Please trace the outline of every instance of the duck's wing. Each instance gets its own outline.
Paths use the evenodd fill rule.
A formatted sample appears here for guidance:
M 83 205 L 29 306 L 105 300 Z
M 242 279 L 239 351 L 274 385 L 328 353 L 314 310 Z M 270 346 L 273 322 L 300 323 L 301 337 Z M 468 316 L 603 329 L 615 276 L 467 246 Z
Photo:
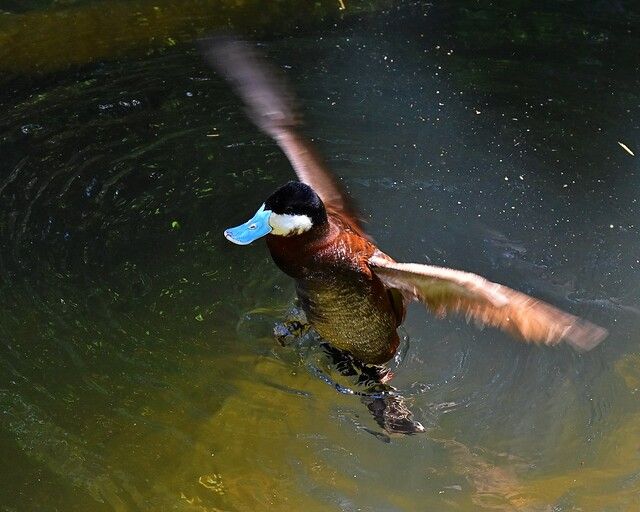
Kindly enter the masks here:
M 369 259 L 369 266 L 387 287 L 399 289 L 405 296 L 422 302 L 439 317 L 451 312 L 463 314 L 469 322 L 472 318 L 476 323 L 499 328 L 529 342 L 553 345 L 565 341 L 578 350 L 590 350 L 599 344 L 607 335 L 607 330 L 587 321 L 562 311 L 544 302 L 502 285 L 491 282 L 475 274 L 441 267 L 408 263 L 397 263 L 378 253 Z
M 355 230 L 360 233 L 364 232 L 354 208 L 346 195 L 311 144 L 298 130 L 303 122 L 295 106 L 295 99 L 282 75 L 265 61 L 253 46 L 232 36 L 226 35 L 219 35 L 200 40 L 199 45 L 202 53 L 209 64 L 229 81 L 236 93 L 244 102 L 249 116 L 260 129 L 274 139 L 287 156 L 300 180 L 310 186 L 320 196 L 327 210 L 341 217 Z

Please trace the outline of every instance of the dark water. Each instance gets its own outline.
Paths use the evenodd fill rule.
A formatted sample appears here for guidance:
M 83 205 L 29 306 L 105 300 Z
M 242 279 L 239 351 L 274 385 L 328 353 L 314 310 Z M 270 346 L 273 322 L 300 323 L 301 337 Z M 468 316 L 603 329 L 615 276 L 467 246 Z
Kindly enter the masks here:
M 640 506 L 640 307 L 639 172 L 640 142 L 639 11 L 628 2 L 520 4 L 449 3 L 445 6 L 416 3 L 259 37 L 266 52 L 291 78 L 308 118 L 308 131 L 369 220 L 368 228 L 383 250 L 402 261 L 429 262 L 473 271 L 540 297 L 609 328 L 611 336 L 595 351 L 580 355 L 566 348 L 544 349 L 522 345 L 493 330 L 479 331 L 459 320 L 436 320 L 416 306 L 403 328 L 408 339 L 393 382 L 427 433 L 413 436 L 386 436 L 358 397 L 336 392 L 313 368 L 332 380 L 337 375 L 311 342 L 281 348 L 270 333 L 293 301 L 293 284 L 276 270 L 261 242 L 245 248 L 228 245 L 220 232 L 250 216 L 274 188 L 294 176 L 281 152 L 246 120 L 236 99 L 204 66 L 188 42 L 89 61 L 43 72 L 11 70 L 3 74 L 0 97 L 0 510 L 231 510 L 335 510 L 403 511 L 428 510 L 627 511 Z M 49 11 L 50 2 L 5 3 L 0 33 L 18 16 Z M 82 9 L 98 2 L 76 2 L 67 8 Z

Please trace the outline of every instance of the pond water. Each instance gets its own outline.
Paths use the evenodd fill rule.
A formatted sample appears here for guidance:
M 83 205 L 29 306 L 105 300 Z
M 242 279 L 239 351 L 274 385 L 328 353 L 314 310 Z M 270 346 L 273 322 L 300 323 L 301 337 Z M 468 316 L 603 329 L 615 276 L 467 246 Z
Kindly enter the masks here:
M 334 379 L 356 390 L 357 386 L 337 373 L 312 340 L 281 347 L 271 333 L 293 302 L 293 283 L 274 266 L 263 243 L 237 248 L 223 239 L 222 230 L 247 219 L 271 191 L 294 176 L 283 154 L 246 119 L 237 98 L 201 61 L 183 30 L 163 45 L 115 36 L 91 53 L 78 38 L 78 49 L 39 61 L 36 42 L 15 61 L 3 47 L 0 106 L 0 510 L 170 510 L 223 511 L 287 510 L 402 511 L 428 510 L 627 511 L 640 507 L 640 238 L 640 138 L 639 11 L 629 2 L 541 2 L 533 9 L 519 2 L 452 2 L 444 6 L 412 1 L 350 17 L 348 0 L 343 15 L 253 35 L 292 82 L 308 122 L 306 130 L 358 204 L 379 247 L 400 261 L 429 262 L 472 271 L 542 298 L 609 328 L 610 337 L 591 353 L 527 346 L 491 329 L 480 331 L 457 319 L 437 320 L 416 305 L 403 327 L 404 342 L 392 382 L 425 432 L 407 437 L 383 431 L 360 396 L 337 392 Z M 16 35 L 16 24 L 46 27 L 32 39 L 58 41 L 65 30 L 59 11 L 107 8 L 98 2 L 4 2 L 0 2 L 0 41 Z M 153 6 L 139 1 L 126 8 L 114 2 L 121 17 Z

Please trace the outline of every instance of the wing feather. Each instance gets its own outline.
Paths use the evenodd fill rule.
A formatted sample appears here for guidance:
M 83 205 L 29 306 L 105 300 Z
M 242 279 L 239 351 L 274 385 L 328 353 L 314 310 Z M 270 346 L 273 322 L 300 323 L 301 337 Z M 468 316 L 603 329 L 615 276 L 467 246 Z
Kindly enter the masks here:
M 438 316 L 442 317 L 451 312 L 461 314 L 480 325 L 487 325 L 501 329 L 526 341 L 554 346 L 564 340 L 578 350 L 590 350 L 599 344 L 607 335 L 607 330 L 587 321 L 558 309 L 542 301 L 502 285 L 491 282 L 475 274 L 441 267 L 408 263 L 397 263 L 380 256 L 373 256 L 369 261 L 372 270 L 387 286 L 401 290 L 404 294 L 422 302 Z
M 275 140 L 289 160 L 299 180 L 308 185 L 319 195 L 328 211 L 340 216 L 356 231 L 364 233 L 357 214 L 349 199 L 311 144 L 298 130 L 303 121 L 296 108 L 294 96 L 284 78 L 277 70 L 270 66 L 251 44 L 228 35 L 218 35 L 199 40 L 200 49 L 207 62 L 229 82 L 236 93 L 244 102 L 249 117 L 261 130 Z

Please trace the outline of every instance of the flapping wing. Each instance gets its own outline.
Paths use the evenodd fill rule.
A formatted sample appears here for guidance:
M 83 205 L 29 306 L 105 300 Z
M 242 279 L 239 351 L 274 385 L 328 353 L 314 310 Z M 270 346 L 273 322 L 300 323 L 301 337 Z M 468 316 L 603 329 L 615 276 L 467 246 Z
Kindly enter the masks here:
M 504 286 L 489 281 L 475 274 L 446 268 L 418 264 L 396 263 L 385 258 L 374 256 L 369 261 L 370 267 L 386 286 L 399 289 L 405 294 L 424 303 L 438 316 L 444 316 L 450 312 L 460 313 L 480 324 L 499 328 L 527 341 L 553 346 L 564 340 L 578 350 L 590 350 L 599 344 L 607 335 L 606 329 L 558 309 L 542 301 Z
M 229 81 L 236 93 L 245 103 L 248 115 L 260 129 L 275 140 L 288 158 L 300 180 L 310 186 L 320 196 L 327 210 L 342 217 L 352 227 L 362 233 L 363 231 L 355 211 L 331 172 L 327 170 L 321 159 L 308 140 L 303 137 L 298 131 L 302 119 L 296 110 L 294 97 L 284 79 L 249 43 L 227 35 L 220 35 L 199 40 L 199 45 L 202 53 L 209 64 Z

